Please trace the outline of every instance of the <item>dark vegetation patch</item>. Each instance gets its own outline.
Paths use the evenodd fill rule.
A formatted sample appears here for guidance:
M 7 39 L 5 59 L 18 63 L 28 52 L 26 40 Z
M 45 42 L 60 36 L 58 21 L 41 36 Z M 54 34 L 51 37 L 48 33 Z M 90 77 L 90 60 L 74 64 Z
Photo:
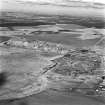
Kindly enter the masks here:
M 0 22 L 0 26 L 3 27 L 8 27 L 8 26 L 10 27 L 13 26 L 11 27 L 16 26 L 33 26 L 46 25 L 53 25 L 55 23 L 52 23 L 48 22 L 50 23 L 46 22 L 2 22 L 1 24 Z
M 0 42 L 8 41 L 11 37 L 5 36 L 0 36 Z
M 7 73 L 5 72 L 1 72 L 0 75 L 0 88 L 7 83 L 8 79 L 7 81 Z

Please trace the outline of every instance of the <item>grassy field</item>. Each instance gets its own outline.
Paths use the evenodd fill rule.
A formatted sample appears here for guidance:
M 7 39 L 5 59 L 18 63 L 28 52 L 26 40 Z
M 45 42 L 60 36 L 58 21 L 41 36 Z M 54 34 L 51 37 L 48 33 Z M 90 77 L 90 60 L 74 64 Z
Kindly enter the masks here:
M 17 100 L 12 100 L 8 101 L 10 100 L 5 101 L 1 101 L 0 104 L 1 105 L 105 105 L 104 100 L 99 97 L 91 97 L 80 95 L 76 93 L 71 93 L 65 94 L 53 91 L 54 90 L 48 90 L 46 91 L 36 95 L 34 95 L 27 97 Z
M 22 35 L 24 36 L 16 35 L 19 37 L 25 37 L 28 41 L 39 40 L 51 42 L 59 43 L 69 45 L 75 47 L 85 47 L 94 46 L 95 44 L 100 38 L 93 39 L 83 40 L 82 40 L 76 37 L 82 36 L 79 34 L 71 34 L 65 33 L 67 34 L 63 33 L 65 34 L 61 33 L 59 34 L 46 34 L 48 35 L 44 34 L 35 35 L 27 36 Z
M 6 73 L 6 77 L 7 81 L 6 81 L 5 85 L 1 86 L 0 84 L 0 97 L 2 100 L 2 96 L 7 92 L 7 96 L 10 93 L 18 93 L 20 90 L 20 88 L 23 88 L 29 85 L 32 85 L 35 81 L 36 83 L 36 79 L 37 75 L 39 75 L 42 70 L 42 68 L 46 67 L 47 65 L 51 64 L 51 62 L 43 56 L 43 57 L 38 55 L 38 52 L 34 51 L 26 50 L 28 49 L 24 50 L 17 48 L 11 49 L 11 48 L 9 49 L 8 47 L 8 50 L 4 48 L 0 48 L 3 51 L 1 52 L 5 52 L 7 53 L 4 55 L 0 55 L 0 61 L 1 69 L 0 67 L 1 71 L 2 71 Z M 8 51 L 9 54 L 7 54 Z

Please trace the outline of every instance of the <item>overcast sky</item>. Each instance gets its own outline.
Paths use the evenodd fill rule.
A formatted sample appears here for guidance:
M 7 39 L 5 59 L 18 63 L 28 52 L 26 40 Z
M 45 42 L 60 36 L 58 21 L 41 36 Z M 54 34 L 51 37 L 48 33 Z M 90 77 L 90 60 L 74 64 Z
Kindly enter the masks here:
M 70 5 L 78 5 L 78 2 L 77 4 L 68 2 L 71 0 L 1 0 L 0 1 L 2 1 L 2 4 L 0 8 L 0 11 L 6 10 L 7 11 L 14 11 L 29 12 L 39 14 L 57 15 L 61 15 L 74 16 L 74 15 L 79 16 L 97 17 L 101 18 L 102 16 L 102 19 L 104 15 L 105 16 L 105 10 L 103 7 L 100 11 L 100 8 L 96 10 L 96 9 L 93 8 L 88 8 L 88 11 L 87 8 L 80 8 L 79 6 L 75 8 Z M 40 3 L 44 3 L 46 1 L 50 3 L 48 4 L 52 3 L 50 4 L 56 4 L 54 5 L 43 5 L 41 4 L 40 6 Z M 28 3 L 28 1 L 30 1 L 33 3 Z M 66 5 L 68 6 L 62 6 L 62 4 Z M 18 2 L 21 1 L 23 2 Z M 76 1 L 78 0 L 74 0 Z M 92 0 L 88 0 L 90 1 Z M 100 1 L 102 0 L 98 0 Z M 91 7 L 91 5 L 89 6 Z M 79 8 L 79 12 L 78 10 Z
M 49 1 L 54 2 L 59 1 L 57 2 L 68 1 L 72 1 L 70 0 L 21 0 L 24 1 L 30 1 L 37 2 L 41 1 L 39 2 Z M 105 0 L 80 0 L 82 1 L 95 2 L 101 3 L 105 3 Z M 71 0 L 74 1 L 80 1 L 78 0 Z
M 72 1 L 84 1 L 93 2 L 104 3 L 105 5 L 105 0 L 13 0 L 16 1 L 26 1 L 39 2 L 52 2 L 52 3 L 56 2 L 60 2 L 61 4 L 61 2 Z M 1 1 L 12 1 L 10 0 L 0 0 Z

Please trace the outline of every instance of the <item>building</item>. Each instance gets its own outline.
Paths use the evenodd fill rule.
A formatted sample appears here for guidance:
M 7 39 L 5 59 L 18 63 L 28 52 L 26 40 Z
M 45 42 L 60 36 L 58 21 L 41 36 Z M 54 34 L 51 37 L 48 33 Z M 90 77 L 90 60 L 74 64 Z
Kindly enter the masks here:
M 12 37 L 9 41 L 8 39 L 8 44 L 12 46 L 16 46 L 23 47 L 25 43 L 26 45 L 27 42 L 25 38 L 16 37 Z

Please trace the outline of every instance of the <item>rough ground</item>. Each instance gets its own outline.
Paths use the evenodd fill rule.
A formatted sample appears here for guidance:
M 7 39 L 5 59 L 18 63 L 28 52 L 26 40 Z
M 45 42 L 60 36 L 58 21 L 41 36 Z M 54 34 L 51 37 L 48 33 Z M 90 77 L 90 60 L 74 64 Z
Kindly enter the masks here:
M 23 90 L 27 90 L 23 92 L 28 92 L 29 89 L 29 93 L 31 92 L 28 86 L 33 86 L 32 84 L 36 82 L 35 81 L 37 82 L 37 80 L 35 77 L 37 73 L 43 69 L 41 68 L 47 67 L 45 66 L 50 65 L 53 63 L 49 62 L 49 60 L 50 57 L 47 58 L 43 56 L 41 56 L 39 57 L 38 51 L 37 53 L 34 51 L 30 51 L 26 49 L 16 48 L 1 48 L 3 53 L 3 51 L 7 53 L 4 55 L 1 54 L 0 58 L 2 65 L 2 70 L 3 70 L 8 73 L 7 74 L 9 81 L 7 85 L 6 85 L 4 90 L 2 91 L 0 93 L 11 92 L 13 93 L 12 96 L 15 96 L 17 92 L 18 93 L 23 91 L 20 91 L 20 88 L 24 88 Z M 103 100 L 103 98 L 99 97 L 100 98 L 94 97 L 84 96 L 78 93 L 66 92 L 62 92 L 50 89 L 44 90 L 44 91 L 36 95 L 27 96 L 29 97 L 13 100 L 15 99 L 4 101 L 0 101 L 0 105 L 19 105 L 17 104 L 24 105 L 50 105 L 68 105 L 68 103 L 71 103 L 73 105 L 103 105 L 105 104 Z M 34 90 L 36 93 L 35 88 L 38 86 L 34 86 L 33 91 Z M 41 86 L 41 84 L 36 84 L 39 86 Z M 11 94 L 8 95 L 11 96 Z M 28 74 L 28 79 L 27 77 Z M 9 74 L 8 72 L 9 70 Z M 0 89 L 2 90 L 2 88 Z M 33 94 L 33 92 L 31 93 Z M 7 94 L 6 96 L 8 96 Z M 10 54 L 7 54 L 8 53 Z M 35 76 L 32 76 L 33 75 Z M 25 88 L 24 87 L 25 85 Z M 31 89 L 32 91 L 32 88 Z M 8 90 L 9 88 L 9 91 Z

